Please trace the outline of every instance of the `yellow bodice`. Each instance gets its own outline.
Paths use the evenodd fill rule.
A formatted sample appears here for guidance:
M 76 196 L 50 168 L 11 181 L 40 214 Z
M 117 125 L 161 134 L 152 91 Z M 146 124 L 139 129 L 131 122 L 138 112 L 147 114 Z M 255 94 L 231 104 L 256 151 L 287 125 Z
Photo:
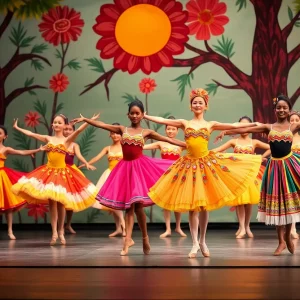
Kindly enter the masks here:
M 6 158 L 4 154 L 0 153 L 0 168 L 3 168 L 4 167 Z
M 191 158 L 200 158 L 205 156 L 209 154 L 208 145 L 210 134 L 207 128 L 194 129 L 189 127 L 185 129 L 185 139 L 187 150 L 187 156 Z
M 300 143 L 296 143 L 298 144 L 293 144 L 291 150 L 296 153 L 299 154 L 300 154 Z
M 108 153 L 108 157 L 109 169 L 111 170 L 115 167 L 120 160 L 122 160 L 123 156 L 122 152 L 115 153 L 111 152 Z
M 67 150 L 63 144 L 54 145 L 49 143 L 48 145 L 47 143 L 47 150 L 46 148 L 48 161 L 46 165 L 50 168 L 64 168 L 66 167 L 65 158 L 67 151 Z

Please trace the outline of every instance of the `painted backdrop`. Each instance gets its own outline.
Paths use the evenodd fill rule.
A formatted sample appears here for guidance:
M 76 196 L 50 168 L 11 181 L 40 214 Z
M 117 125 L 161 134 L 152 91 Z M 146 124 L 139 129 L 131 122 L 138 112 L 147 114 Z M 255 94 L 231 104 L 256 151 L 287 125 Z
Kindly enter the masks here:
M 189 0 L 64 0 L 0 0 L 0 41 L 1 45 L 0 100 L 0 123 L 8 126 L 9 136 L 7 144 L 20 149 L 31 149 L 40 145 L 18 132 L 12 130 L 12 120 L 18 117 L 22 126 L 36 132 L 51 134 L 51 120 L 56 113 L 63 113 L 72 119 L 81 113 L 88 116 L 100 111 L 102 121 L 128 124 L 126 115 L 129 102 L 137 98 L 144 101 L 148 114 L 191 118 L 187 94 L 191 87 L 205 87 L 212 97 L 206 119 L 227 122 L 236 122 L 240 116 L 247 115 L 260 122 L 273 122 L 272 98 L 280 93 L 288 94 L 295 108 L 299 110 L 300 78 L 300 0 Z M 82 153 L 87 158 L 93 157 L 110 142 L 107 132 L 90 127 L 78 138 Z M 16 221 L 25 223 L 36 222 L 47 222 L 47 208 L 31 205 L 15 215 Z M 45 156 L 41 154 L 34 157 L 9 157 L 7 164 L 14 169 L 29 171 L 45 162 Z M 107 213 L 92 209 L 74 215 L 74 222 L 112 222 Z M 211 214 L 210 220 L 214 222 L 231 222 L 236 220 L 234 208 L 226 207 Z M 86 172 L 86 176 L 95 183 L 107 166 L 107 162 L 104 158 L 93 172 Z M 150 222 L 163 222 L 163 216 L 160 207 L 153 207 L 146 210 Z M 164 134 L 164 127 L 146 122 L 145 126 Z M 159 154 L 154 151 L 147 154 L 154 156 Z M 187 222 L 187 214 L 182 219 Z

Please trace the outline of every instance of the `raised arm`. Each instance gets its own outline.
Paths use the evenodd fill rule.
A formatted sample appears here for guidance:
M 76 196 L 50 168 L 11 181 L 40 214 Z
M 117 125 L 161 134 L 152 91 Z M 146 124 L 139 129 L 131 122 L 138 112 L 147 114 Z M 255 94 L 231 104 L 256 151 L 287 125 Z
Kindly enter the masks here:
M 232 139 L 228 141 L 224 144 L 216 148 L 212 149 L 212 151 L 217 152 L 222 152 L 226 150 L 235 146 L 235 140 Z
M 89 161 L 88 163 L 90 164 L 94 164 L 95 163 L 101 159 L 102 159 L 102 157 L 106 155 L 108 152 L 109 147 L 104 147 L 106 148 L 103 148 L 99 154 L 90 160 Z
M 75 143 L 74 146 L 74 152 L 77 158 L 85 165 L 88 170 L 96 170 L 96 168 L 87 162 L 83 156 L 82 156 L 79 145 Z
M 163 117 L 150 116 L 145 113 L 144 115 L 144 119 L 160 124 L 168 125 L 183 129 L 184 129 L 186 124 L 186 120 L 182 119 L 171 119 L 161 118 Z
M 176 139 L 174 139 L 167 137 L 163 136 L 159 134 L 153 130 L 148 130 L 147 128 L 145 137 L 147 137 L 149 139 L 154 139 L 160 141 L 167 142 L 180 147 L 186 147 L 186 143 Z
M 36 139 L 45 143 L 48 143 L 50 138 L 48 135 L 41 135 L 19 127 L 18 124 L 18 119 L 15 119 L 14 121 L 13 128 L 28 136 Z
M 159 149 L 161 148 L 160 143 L 161 142 L 153 142 L 155 143 L 147 144 L 143 147 L 143 150 L 150 150 Z

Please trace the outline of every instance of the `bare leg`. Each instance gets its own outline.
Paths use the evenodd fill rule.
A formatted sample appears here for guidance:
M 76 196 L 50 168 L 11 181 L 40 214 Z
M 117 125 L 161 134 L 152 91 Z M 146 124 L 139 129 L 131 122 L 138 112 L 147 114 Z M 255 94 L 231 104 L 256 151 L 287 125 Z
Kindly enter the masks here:
M 285 226 L 276 226 L 276 228 L 278 239 L 279 244 L 273 255 L 276 256 L 280 255 L 282 251 L 286 248 L 285 235 Z
M 238 215 L 239 223 L 240 233 L 235 237 L 238 239 L 244 238 L 246 234 L 245 223 L 245 207 L 244 205 L 240 205 L 236 207 L 237 211 L 238 211 Z
M 296 223 L 292 223 L 291 234 L 292 238 L 295 239 L 299 239 L 299 235 L 296 230 Z
M 113 210 L 112 213 L 116 226 L 116 230 L 113 233 L 109 234 L 109 237 L 114 237 L 119 235 L 123 235 L 125 228 L 125 223 L 123 215 L 123 212 L 120 210 Z
M 52 234 L 52 238 L 50 242 L 50 246 L 55 245 L 56 241 L 58 237 L 57 229 L 58 215 L 57 206 L 57 202 L 52 200 L 49 200 L 49 208 L 51 220 Z
M 251 204 L 247 204 L 243 207 L 245 207 L 245 226 L 246 232 L 249 238 L 253 238 L 254 236 L 250 228 L 250 223 L 252 212 L 252 206 Z
M 176 231 L 180 236 L 185 237 L 186 237 L 186 234 L 182 231 L 181 226 L 181 213 L 177 212 L 174 212 L 176 223 L 175 233 Z
M 206 244 L 206 236 L 208 221 L 209 215 L 208 211 L 204 210 L 200 212 L 199 217 L 200 238 L 200 239 L 199 243 L 201 252 L 204 257 L 209 257 L 210 255 L 209 249 L 208 248 Z
M 149 239 L 147 231 L 147 226 L 146 217 L 143 206 L 141 203 L 136 203 L 135 206 L 135 212 L 138 222 L 141 232 L 142 230 L 143 242 L 143 250 L 144 254 L 148 255 L 150 252 L 150 246 Z
M 236 205 L 236 214 L 238 221 L 239 219 L 239 212 Z M 240 231 L 241 231 L 240 226 L 235 234 L 236 236 L 239 235 Z
M 294 254 L 295 249 L 292 239 L 291 234 L 292 224 L 287 224 L 285 227 L 285 237 L 286 243 L 288 250 L 291 254 Z
M 195 211 L 189 211 L 189 224 L 191 236 L 192 238 L 193 246 L 188 256 L 190 258 L 195 258 L 200 248 L 199 245 L 198 239 L 199 223 L 199 212 Z
M 8 235 L 11 240 L 16 240 L 16 238 L 13 233 L 12 227 L 13 221 L 13 214 L 12 210 L 9 210 L 5 212 L 6 219 L 7 221 L 8 231 Z
M 171 212 L 168 210 L 164 209 L 163 211 L 165 223 L 166 225 L 166 230 L 162 235 L 161 233 L 160 238 L 164 238 L 170 236 L 171 236 L 171 225 L 170 227 L 171 219 Z
M 66 221 L 65 230 L 66 230 L 73 234 L 76 234 L 75 230 L 72 228 L 71 224 L 73 213 L 73 211 L 71 210 L 66 210 Z
M 66 211 L 64 205 L 58 202 L 57 204 L 58 218 L 58 232 L 61 243 L 61 244 L 65 245 L 66 243 L 66 241 L 64 237 L 64 223 Z
M 132 239 L 132 234 L 134 223 L 134 213 L 135 205 L 133 204 L 127 211 L 126 209 L 125 218 L 126 234 L 126 238 L 124 239 L 124 243 L 123 248 L 120 254 L 122 256 L 124 256 L 128 254 L 128 250 L 131 245 Z

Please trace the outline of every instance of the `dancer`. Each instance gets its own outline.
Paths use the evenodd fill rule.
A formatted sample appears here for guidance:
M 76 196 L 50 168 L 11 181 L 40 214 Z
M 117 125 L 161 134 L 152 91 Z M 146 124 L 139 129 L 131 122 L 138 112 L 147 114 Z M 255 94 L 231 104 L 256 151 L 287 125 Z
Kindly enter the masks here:
M 4 141 L 8 138 L 7 129 L 2 125 L 0 125 L 0 212 L 4 213 L 7 221 L 8 231 L 8 236 L 11 240 L 15 240 L 16 238 L 13 232 L 12 226 L 13 222 L 13 212 L 18 211 L 26 205 L 26 201 L 20 197 L 14 195 L 11 191 L 12 185 L 16 183 L 25 173 L 19 172 L 9 168 L 5 167 L 5 161 L 8 155 L 31 155 L 45 149 L 43 147 L 33 150 L 17 150 L 10 147 L 4 146 Z
M 163 142 L 156 142 L 154 143 L 145 145 L 143 150 L 150 150 L 159 149 L 161 152 L 161 158 L 175 161 L 180 158 L 181 153 L 184 149 L 181 147 L 175 146 L 169 143 Z M 166 227 L 166 231 L 160 235 L 160 238 L 164 238 L 170 236 L 171 236 L 171 211 L 164 209 L 163 211 Z M 181 212 L 174 212 L 176 222 L 176 226 L 175 230 L 181 237 L 186 237 L 186 234 L 182 231 L 181 226 Z M 165 129 L 166 136 L 170 138 L 176 138 L 178 132 L 178 128 L 173 126 L 166 126 Z M 169 117 L 169 119 L 176 119 L 173 117 Z
M 153 139 L 168 142 L 180 146 L 185 146 L 184 142 L 162 136 L 154 131 L 149 129 L 143 129 L 140 124 L 144 116 L 144 107 L 141 101 L 136 100 L 129 104 L 128 117 L 131 123 L 131 127 L 125 127 L 121 125 L 110 125 L 100 121 L 96 121 L 81 117 L 73 121 L 78 122 L 86 122 L 94 126 L 122 135 L 121 144 L 122 146 L 123 158 L 114 168 L 99 192 L 96 198 L 105 206 L 115 209 L 122 210 L 126 210 L 125 218 L 126 230 L 126 237 L 124 240 L 124 246 L 121 255 L 127 255 L 132 242 L 132 233 L 134 222 L 134 214 L 135 212 L 143 237 L 143 250 L 144 254 L 149 254 L 150 250 L 149 238 L 147 232 L 146 216 L 143 207 L 150 206 L 154 204 L 147 195 L 149 189 L 168 167 L 173 161 L 162 160 L 150 158 L 142 154 L 144 144 L 146 139 Z
M 250 228 L 250 223 L 252 211 L 252 205 L 259 203 L 260 193 L 260 188 L 262 179 L 262 175 L 264 171 L 264 166 L 261 166 L 258 174 L 256 180 L 250 185 L 245 193 L 237 199 L 234 200 L 234 202 L 239 204 L 236 207 L 236 211 L 239 223 L 239 228 L 236 234 L 236 238 L 239 239 L 243 238 L 247 235 L 249 238 L 253 238 L 254 236 Z M 267 153 L 270 148 L 269 145 L 258 140 L 250 138 L 248 133 L 240 134 L 240 137 L 228 141 L 223 145 L 219 147 L 212 150 L 212 151 L 217 152 L 222 152 L 230 148 L 234 149 L 233 153 L 248 154 L 255 154 L 256 147 L 267 151 L 264 153 Z M 239 119 L 239 123 L 252 123 L 252 120 L 248 116 L 244 116 Z M 227 205 L 231 206 L 230 201 Z
M 108 167 L 101 176 L 96 185 L 97 191 L 100 191 L 103 185 L 107 179 L 113 169 L 117 164 L 123 157 L 122 149 L 121 144 L 121 135 L 111 131 L 109 135 L 113 142 L 112 145 L 104 147 L 100 153 L 89 161 L 90 164 L 93 164 L 100 160 L 103 156 L 107 155 L 108 162 L 109 166 Z M 119 235 L 126 236 L 125 222 L 122 210 L 117 210 L 109 209 L 109 210 L 112 214 L 114 218 L 116 226 L 116 230 L 113 233 L 109 234 L 109 237 L 114 237 Z M 99 204 L 101 209 L 107 209 L 106 207 Z M 111 125 L 121 125 L 118 123 L 114 123 Z
M 263 124 L 255 127 L 235 130 L 229 130 L 224 133 L 228 135 L 240 133 L 264 133 L 268 134 L 268 139 L 272 156 L 268 162 L 263 177 L 261 189 L 261 193 L 257 217 L 260 222 L 265 222 L 266 225 L 276 225 L 278 240 L 278 246 L 273 254 L 276 256 L 280 255 L 284 249 L 288 248 L 289 252 L 293 254 L 295 250 L 291 235 L 292 223 L 299 222 L 300 218 L 300 155 L 292 151 L 293 136 L 300 130 L 300 123 L 289 124 L 289 115 L 291 108 L 291 104 L 288 97 L 284 95 L 280 95 L 273 99 L 277 122 L 273 124 Z
M 65 156 L 70 145 L 75 139 L 89 124 L 84 124 L 72 134 L 66 138 L 63 135 L 64 126 L 69 122 L 64 115 L 61 114 L 54 117 L 52 126 L 54 132 L 54 136 L 42 135 L 20 128 L 17 123 L 16 119 L 14 123 L 14 128 L 28 136 L 47 143 L 47 150 L 48 163 L 36 169 L 20 178 L 18 182 L 12 187 L 12 191 L 17 195 L 31 203 L 45 204 L 49 204 L 51 218 L 52 234 L 50 245 L 54 245 L 59 237 L 61 244 L 65 245 L 66 241 L 64 237 L 64 231 L 65 209 L 69 209 L 73 211 L 81 211 L 91 206 L 95 201 L 96 187 L 90 182 L 79 172 L 75 170 L 65 163 Z M 89 170 L 92 167 L 87 164 Z M 98 116 L 94 116 L 96 119 Z
M 84 176 L 83 174 L 77 167 L 74 163 L 74 161 L 75 155 L 84 165 L 82 166 L 88 166 L 90 170 L 95 170 L 96 168 L 87 162 L 81 153 L 80 148 L 78 144 L 74 142 L 72 142 L 67 150 L 65 158 L 65 163 L 82 174 Z M 73 214 L 73 210 L 66 210 L 66 223 L 64 229 L 68 232 L 72 234 L 76 234 L 76 231 L 72 228 L 71 223 Z M 75 131 L 75 127 L 74 125 L 69 123 L 65 125 L 63 133 L 64 133 L 64 137 L 67 137 L 71 135 Z
M 253 126 L 253 123 L 247 123 L 225 124 L 212 121 L 213 122 L 204 121 L 204 114 L 208 107 L 208 103 L 209 99 L 207 91 L 199 88 L 191 91 L 190 96 L 190 108 L 194 115 L 193 119 L 189 121 L 181 119 L 176 120 L 172 120 L 145 115 L 145 118 L 156 123 L 174 126 L 180 128 L 184 131 L 187 150 L 187 154 L 176 161 L 165 173 L 150 190 L 149 196 L 157 205 L 169 210 L 181 212 L 189 211 L 189 221 L 191 234 L 193 242 L 193 246 L 189 254 L 189 258 L 194 258 L 200 249 L 204 257 L 209 257 L 210 253 L 205 240 L 208 221 L 208 211 L 219 208 L 243 194 L 254 179 L 258 172 L 261 161 L 261 157 L 257 155 L 217 153 L 208 150 L 208 144 L 211 132 L 215 130 L 219 130 Z M 198 239 L 198 224 L 200 228 L 200 242 Z

